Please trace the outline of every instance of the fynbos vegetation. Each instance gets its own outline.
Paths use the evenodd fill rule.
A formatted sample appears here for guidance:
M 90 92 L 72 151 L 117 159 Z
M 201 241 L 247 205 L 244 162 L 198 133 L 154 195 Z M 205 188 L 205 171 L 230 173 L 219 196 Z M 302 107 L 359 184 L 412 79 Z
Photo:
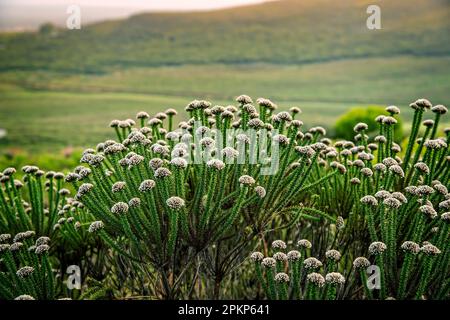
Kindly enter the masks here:
M 206 101 L 193 101 L 185 108 L 190 118 L 177 124 L 173 121 L 177 111 L 171 109 L 151 117 L 147 112 L 139 112 L 134 120 L 113 120 L 110 124 L 116 137 L 83 152 L 80 166 L 67 174 L 42 172 L 36 167 L 26 166 L 22 183 L 13 168 L 5 169 L 0 177 L 1 277 L 0 293 L 4 299 L 22 298 L 53 299 L 68 296 L 78 298 L 80 294 L 68 293 L 62 284 L 65 267 L 70 264 L 80 265 L 84 278 L 81 298 L 202 299 L 208 298 L 265 299 L 447 299 L 449 294 L 449 221 L 450 131 L 439 129 L 440 120 L 447 111 L 446 107 L 421 99 L 411 104 L 414 116 L 411 132 L 404 148 L 399 145 L 401 138 L 395 136 L 400 110 L 392 105 L 375 118 L 377 128 L 371 128 L 365 123 L 354 124 L 354 141 L 331 141 L 322 127 L 304 128 L 298 107 L 279 112 L 271 100 L 260 98 L 254 104 L 250 97 L 243 95 L 237 98 L 237 106 L 214 106 Z M 40 246 L 15 255 L 13 250 L 20 241 L 8 234 L 23 234 L 48 238 L 45 256 L 37 253 Z M 433 114 L 433 119 L 422 120 L 425 112 Z M 59 270 L 59 276 L 53 271 L 50 259 Z M 376 129 L 376 137 L 367 136 Z M 76 193 L 71 199 L 69 189 Z

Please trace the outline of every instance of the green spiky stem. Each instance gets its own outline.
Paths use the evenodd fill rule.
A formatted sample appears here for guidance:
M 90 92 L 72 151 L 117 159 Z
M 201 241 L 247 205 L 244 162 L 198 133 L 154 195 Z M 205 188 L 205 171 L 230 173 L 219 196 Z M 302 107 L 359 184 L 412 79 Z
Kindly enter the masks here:
M 360 268 L 359 272 L 362 285 L 366 294 L 366 297 L 370 300 L 374 299 L 373 298 L 372 291 L 368 288 L 367 283 L 368 279 L 366 269 L 364 268 Z
M 175 248 L 176 241 L 178 236 L 178 214 L 179 213 L 174 210 L 169 210 L 169 233 L 167 247 L 167 256 L 169 257 L 173 255 Z
M 228 231 L 228 230 L 232 225 L 236 218 L 238 214 L 246 196 L 249 188 L 246 186 L 241 186 L 239 196 L 235 204 L 231 210 L 233 210 L 232 211 L 228 216 L 220 228 L 218 225 L 219 229 L 214 239 L 218 239 L 221 236 Z
M 419 128 L 423 113 L 423 109 L 417 109 L 414 113 L 414 115 L 411 135 L 410 135 L 403 163 L 403 168 L 405 172 L 408 168 L 408 166 L 411 156 L 412 151 L 419 132 Z
M 268 285 L 269 299 L 272 300 L 276 300 L 277 296 L 276 291 L 274 276 L 274 272 L 273 268 L 269 268 L 271 267 L 267 268 L 266 269 L 266 277 Z
M 292 298 L 294 299 L 298 299 L 299 297 L 300 277 L 300 265 L 299 261 L 291 261 L 289 262 L 290 266 L 292 283 Z
M 316 300 L 318 295 L 318 289 L 317 285 L 316 285 L 312 283 L 308 282 L 306 286 L 306 290 L 305 299 L 308 300 Z
M 433 256 L 426 256 L 424 260 L 424 265 L 416 294 L 415 297 L 417 300 L 421 299 L 422 295 L 425 293 L 427 284 L 428 284 L 430 275 L 431 274 L 432 266 Z
M 277 295 L 279 300 L 288 300 L 288 284 L 284 282 L 282 282 L 277 284 Z
M 140 262 L 138 263 L 142 262 L 129 254 L 122 248 L 117 244 L 115 242 L 104 230 L 100 230 L 99 233 L 100 237 L 113 249 L 115 250 L 120 254 L 136 262 Z
M 400 273 L 400 281 L 398 289 L 398 294 L 397 292 L 398 299 L 403 300 L 406 296 L 406 290 L 412 264 L 415 256 L 413 253 L 407 252 L 406 251 L 403 264 Z
M 386 298 L 386 289 L 387 291 L 386 284 L 386 278 L 384 264 L 385 263 L 384 260 L 383 254 L 380 254 L 376 255 L 376 263 L 377 265 L 380 269 L 380 287 L 381 285 L 380 292 L 380 298 L 383 300 L 387 299 Z
M 259 261 L 255 262 L 255 271 L 256 269 L 257 278 L 263 289 L 264 293 L 268 296 L 269 296 L 269 293 L 267 285 L 262 272 L 261 265 Z
M 336 285 L 331 284 L 327 286 L 326 293 L 326 299 L 329 300 L 335 300 L 337 295 L 337 290 Z

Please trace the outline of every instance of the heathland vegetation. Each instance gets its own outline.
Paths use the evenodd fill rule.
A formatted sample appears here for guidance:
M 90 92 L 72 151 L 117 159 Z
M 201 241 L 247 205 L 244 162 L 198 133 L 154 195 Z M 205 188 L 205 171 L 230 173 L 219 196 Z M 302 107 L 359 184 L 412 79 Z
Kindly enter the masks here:
M 14 167 L 6 168 L 0 175 L 0 299 L 220 299 L 308 299 L 312 300 L 359 299 L 448 299 L 450 251 L 448 237 L 450 216 L 449 181 L 450 174 L 449 155 L 450 129 L 441 130 L 440 126 L 448 110 L 444 105 L 432 105 L 427 99 L 420 99 L 410 104 L 413 120 L 407 145 L 403 148 L 394 142 L 400 109 L 394 106 L 386 107 L 376 118 L 376 136 L 372 138 L 365 134 L 375 129 L 362 122 L 349 129 L 354 135 L 350 140 L 331 141 L 323 127 L 306 128 L 299 118 L 300 108 L 280 112 L 271 100 L 259 98 L 254 105 L 251 97 L 240 95 L 233 106 L 212 105 L 209 101 L 193 101 L 186 106 L 189 121 L 175 122 L 176 110 L 171 109 L 151 115 L 141 110 L 134 119 L 112 120 L 110 138 L 82 152 L 79 165 L 68 173 L 42 171 L 36 166 L 24 166 L 19 173 Z M 68 266 L 76 267 L 82 277 L 63 282 Z M 434 119 L 422 121 L 427 113 Z
M 61 29 L 0 35 L 0 287 L 0 299 L 314 299 L 448 299 L 450 255 L 448 238 L 450 215 L 450 131 L 446 117 L 450 85 L 449 9 L 447 0 L 381 1 L 383 30 L 371 31 L 366 28 L 366 7 L 374 1 L 284 0 L 253 6 L 202 13 L 143 14 L 123 20 L 103 22 L 74 31 Z M 82 278 L 66 281 L 68 267 L 79 269 Z M 243 91 L 250 95 L 234 96 Z

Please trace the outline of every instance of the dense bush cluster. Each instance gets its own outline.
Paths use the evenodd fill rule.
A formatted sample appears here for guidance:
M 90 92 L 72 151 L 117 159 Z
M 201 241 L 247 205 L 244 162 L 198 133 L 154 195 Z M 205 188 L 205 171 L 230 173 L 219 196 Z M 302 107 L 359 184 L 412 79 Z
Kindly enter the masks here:
M 361 107 L 353 108 L 337 119 L 334 125 L 334 135 L 337 139 L 352 140 L 354 136 L 353 126 L 357 123 L 361 122 L 368 125 L 368 130 L 365 132 L 371 139 L 378 135 L 379 131 L 379 124 L 377 121 L 377 116 L 384 113 L 384 107 L 368 106 L 366 107 Z M 397 122 L 394 128 L 395 142 L 401 143 L 403 137 L 403 123 L 401 118 L 396 118 Z
M 237 106 L 212 106 L 208 101 L 192 101 L 186 108 L 189 118 L 175 126 L 174 119 L 177 112 L 171 109 L 151 117 L 145 112 L 138 113 L 135 120 L 112 120 L 111 125 L 117 138 L 99 143 L 96 148 L 85 150 L 80 160 L 81 165 L 68 174 L 44 172 L 33 166 L 24 166 L 22 182 L 14 169 L 6 168 L 0 176 L 0 258 L 0 294 L 2 299 L 25 298 L 47 299 L 64 298 L 207 299 L 227 298 L 244 299 L 447 299 L 449 294 L 449 223 L 450 129 L 440 137 L 439 122 L 448 109 L 441 105 L 432 106 L 428 100 L 420 99 L 410 105 L 415 114 L 406 150 L 395 143 L 395 128 L 400 110 L 392 105 L 376 118 L 378 134 L 372 139 L 366 134 L 374 129 L 362 122 L 354 125 L 354 140 L 330 141 L 323 127 L 303 128 L 299 108 L 276 112 L 277 106 L 268 99 L 259 98 L 254 105 L 250 97 L 244 95 L 237 97 Z M 66 289 L 63 282 L 65 269 L 72 264 L 80 266 L 83 279 L 82 293 Z M 423 116 L 429 109 L 435 118 L 423 121 Z M 374 277 L 375 289 L 366 284 Z

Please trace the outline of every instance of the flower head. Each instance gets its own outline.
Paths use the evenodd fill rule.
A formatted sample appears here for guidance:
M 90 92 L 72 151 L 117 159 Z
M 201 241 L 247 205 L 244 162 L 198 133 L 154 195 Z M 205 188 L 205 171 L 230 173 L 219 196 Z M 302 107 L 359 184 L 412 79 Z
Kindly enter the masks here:
M 254 103 L 253 102 L 252 98 L 251 98 L 248 96 L 244 94 L 240 95 L 240 96 L 236 98 L 236 102 L 238 102 L 243 105 L 250 103 Z
M 410 107 L 414 109 L 422 109 L 422 110 L 426 109 L 430 109 L 432 106 L 431 102 L 426 99 L 424 99 L 422 98 L 415 101 L 414 103 L 410 104 Z
M 390 116 L 387 116 L 383 118 L 383 124 L 387 125 L 390 126 L 388 125 L 393 125 L 397 123 L 397 120 L 394 118 Z
M 363 269 L 368 267 L 369 265 L 370 267 L 370 263 L 368 259 L 364 257 L 357 257 L 353 262 L 353 264 L 354 268 L 359 269 Z
M 142 112 L 138 112 L 136 116 L 137 119 L 146 119 L 150 117 L 148 113 L 147 112 L 141 111 Z
M 222 155 L 227 159 L 232 159 L 237 158 L 237 157 L 239 154 L 239 152 L 233 148 L 231 147 L 225 147 L 222 151 Z
M 37 246 L 45 244 L 48 244 L 50 242 L 50 238 L 45 236 L 42 236 L 40 237 L 36 240 L 35 245 Z
M 401 202 L 397 199 L 393 197 L 389 197 L 383 200 L 383 204 L 388 207 L 393 209 L 397 209 L 401 206 Z
M 274 259 L 278 261 L 287 261 L 288 258 L 286 254 L 282 252 L 276 252 L 273 256 Z
M 431 111 L 437 114 L 441 114 L 442 115 L 447 113 L 448 112 L 447 108 L 443 105 L 436 105 L 431 108 Z
M 327 259 L 335 261 L 339 261 L 341 257 L 341 253 L 339 251 L 332 249 L 327 251 L 326 251 L 325 255 Z
M 23 246 L 23 243 L 21 242 L 14 242 L 14 243 L 10 245 L 9 249 L 11 252 L 15 252 L 20 250 Z
M 286 243 L 284 241 L 280 240 L 276 240 L 272 242 L 272 248 L 277 249 L 281 249 L 283 250 L 287 248 Z
M 292 107 L 288 110 L 293 114 L 298 114 L 302 112 L 300 108 L 298 107 Z
M 423 121 L 423 125 L 426 127 L 430 128 L 434 126 L 434 121 L 430 119 L 426 119 L 428 120 Z
M 441 250 L 437 248 L 437 247 L 433 245 L 428 243 L 428 244 L 423 245 L 421 249 L 420 248 L 421 252 L 422 252 L 427 255 L 433 256 L 441 254 Z
M 400 192 L 394 192 L 390 195 L 394 198 L 398 200 L 403 203 L 407 203 L 407 198 Z
M 325 283 L 325 279 L 322 275 L 318 273 L 312 272 L 307 275 L 307 281 L 319 287 L 323 287 Z
M 337 272 L 331 272 L 333 273 L 328 273 L 325 277 L 326 284 L 327 283 L 333 285 L 341 285 L 345 283 L 345 279 L 343 275 Z
M 373 175 L 373 171 L 369 168 L 362 168 L 360 171 L 363 176 L 370 177 Z
M 287 259 L 290 261 L 298 261 L 301 257 L 301 255 L 299 251 L 295 250 L 292 250 L 287 253 Z
M 260 262 L 264 259 L 264 255 L 260 252 L 253 252 L 250 257 L 254 262 Z
M 244 175 L 239 178 L 239 182 L 241 185 L 248 186 L 255 184 L 255 179 L 253 177 L 246 175 Z
M 354 131 L 358 133 L 362 131 L 368 130 L 368 125 L 365 123 L 358 123 L 356 126 L 355 124 Z
M 166 202 L 166 203 L 168 207 L 174 210 L 178 210 L 184 207 L 185 206 L 185 202 L 182 198 L 175 196 L 168 198 Z
M 85 195 L 91 191 L 94 187 L 92 184 L 88 183 L 84 183 L 78 188 L 77 198 L 81 198 L 80 199 Z
M 139 187 L 139 191 L 143 193 L 147 192 L 154 188 L 156 184 L 154 180 L 147 179 L 142 182 Z
M 262 199 L 263 198 L 266 196 L 266 189 L 264 187 L 260 186 L 256 186 L 254 190 L 255 190 L 255 192 L 258 196 L 258 197 Z
M 445 209 L 446 210 L 450 209 L 450 199 L 443 201 L 439 203 L 439 208 Z
M 443 195 L 447 195 L 448 194 L 448 190 L 446 186 L 440 183 L 438 183 L 433 186 L 433 187 L 435 190 Z
M 135 208 L 140 206 L 141 202 L 140 198 L 134 197 L 135 198 L 130 199 L 128 203 L 129 207 L 131 208 Z
M 275 281 L 278 283 L 288 283 L 290 280 L 289 276 L 285 273 L 277 273 L 275 276 Z
M 400 109 L 398 107 L 394 106 L 388 106 L 385 110 L 392 115 L 399 114 L 400 114 Z
M 262 260 L 262 265 L 267 268 L 271 268 L 275 267 L 276 263 L 276 260 L 272 258 L 268 257 Z
M 378 204 L 378 202 L 376 198 L 372 196 L 368 195 L 360 199 L 361 203 L 371 206 L 377 206 Z
M 156 169 L 154 173 L 155 178 L 160 179 L 162 179 L 168 177 L 172 175 L 172 172 L 168 169 L 164 167 L 162 167 L 157 169 Z
M 426 215 L 427 216 L 432 219 L 435 219 L 437 217 L 437 213 L 434 208 L 430 205 L 421 205 L 423 206 L 419 207 L 419 211 Z
M 187 161 L 183 158 L 179 157 L 174 157 L 170 162 L 170 164 L 177 168 L 182 169 L 186 169 L 188 165 Z M 179 150 L 184 150 L 182 149 L 181 149 Z
M 433 188 L 429 186 L 425 185 L 420 185 L 422 186 L 418 186 L 415 190 L 415 194 L 421 196 L 431 195 L 431 194 L 435 192 Z
M 48 252 L 50 248 L 49 246 L 44 244 L 44 245 L 37 246 L 35 250 L 35 254 L 40 255 Z
M 0 243 L 7 241 L 7 240 L 11 239 L 11 234 L 0 234 Z
M 382 242 L 374 242 L 370 244 L 369 249 L 369 253 L 372 255 L 378 255 L 383 253 L 387 248 L 386 244 L 385 244 Z
M 24 294 L 25 295 L 20 295 L 15 298 L 14 300 L 35 300 L 35 298 L 34 297 L 30 295 Z
M 379 199 L 383 199 L 383 200 L 392 196 L 391 195 L 389 192 L 384 190 L 381 190 L 375 193 L 375 197 Z
M 322 267 L 322 262 L 317 259 L 313 257 L 311 257 L 306 259 L 305 259 L 303 263 L 304 267 L 304 268 L 309 269 L 318 269 Z
M 110 211 L 115 214 L 122 215 L 120 214 L 125 214 L 128 212 L 129 208 L 128 204 L 124 202 L 119 202 L 115 204 L 114 204 L 111 209 Z
M 33 231 L 27 231 L 25 232 L 21 232 L 15 235 L 14 239 L 12 240 L 15 242 L 20 242 L 24 240 L 28 239 L 34 236 L 35 234 L 35 232 Z
M 390 171 L 395 174 L 401 177 L 402 179 L 404 176 L 404 172 L 402 168 L 398 165 L 393 165 L 389 167 L 389 171 Z
M 94 233 L 104 228 L 104 223 L 101 221 L 95 221 L 94 223 L 93 221 L 89 227 L 88 232 L 90 233 Z
M 257 104 L 263 107 L 265 107 L 269 109 L 270 110 L 274 110 L 278 107 L 273 102 L 268 99 L 262 98 L 258 98 L 256 102 L 257 102 Z
M 151 169 L 155 171 L 156 170 L 164 165 L 164 161 L 162 159 L 158 158 L 154 158 L 149 161 L 149 165 L 151 168 Z
M 419 253 L 420 249 L 420 246 L 416 243 L 412 241 L 406 241 L 401 245 L 401 249 L 406 252 L 413 253 L 411 254 L 415 254 Z
M 112 187 L 112 191 L 113 193 L 117 193 L 122 191 L 125 190 L 126 186 L 126 183 L 121 181 L 117 181 L 119 182 L 114 183 Z
M 224 169 L 225 167 L 225 163 L 222 161 L 218 159 L 212 159 L 207 162 L 207 167 L 211 168 L 212 169 L 217 170 L 219 171 Z
M 302 248 L 307 249 L 311 248 L 312 246 L 311 242 L 305 239 L 302 239 L 297 242 L 297 246 Z
M 25 267 L 20 268 L 16 273 L 18 277 L 24 279 L 28 277 L 34 272 L 34 268 L 29 266 L 25 266 Z

